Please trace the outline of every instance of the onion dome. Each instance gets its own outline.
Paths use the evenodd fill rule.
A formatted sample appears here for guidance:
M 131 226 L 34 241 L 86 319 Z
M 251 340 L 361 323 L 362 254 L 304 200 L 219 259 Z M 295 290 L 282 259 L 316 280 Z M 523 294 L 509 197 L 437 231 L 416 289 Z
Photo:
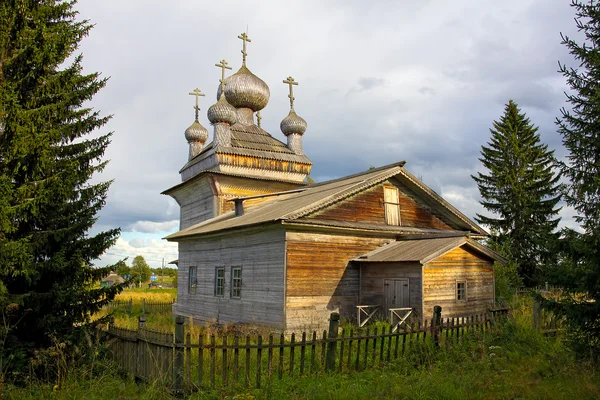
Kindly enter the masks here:
M 213 124 L 221 122 L 227 123 L 231 125 L 235 124 L 237 120 L 237 112 L 235 108 L 227 101 L 226 97 L 221 95 L 218 101 L 210 107 L 207 112 L 207 116 L 210 122 Z
M 270 97 L 270 90 L 266 83 L 255 75 L 244 65 L 237 72 L 225 80 L 225 95 L 227 100 L 233 107 L 240 108 L 249 108 L 256 112 L 266 107 Z M 221 92 L 221 85 L 219 85 L 217 97 L 220 98 Z
M 307 128 L 307 124 L 305 120 L 296 114 L 294 110 L 291 110 L 288 115 L 288 116 L 283 119 L 280 124 L 280 128 L 284 135 L 287 135 L 295 133 L 298 134 L 303 134 Z
M 204 143 L 208 140 L 208 130 L 199 123 L 196 119 L 185 131 L 185 137 L 188 142 L 197 141 Z

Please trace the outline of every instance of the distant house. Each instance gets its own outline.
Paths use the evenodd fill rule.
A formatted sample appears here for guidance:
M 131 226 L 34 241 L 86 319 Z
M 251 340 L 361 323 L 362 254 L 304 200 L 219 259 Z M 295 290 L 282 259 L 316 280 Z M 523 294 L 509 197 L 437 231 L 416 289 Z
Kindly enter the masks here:
M 103 279 L 100 283 L 101 287 L 110 287 L 116 284 L 125 282 L 124 281 L 124 279 L 113 272 L 111 272 L 108 276 Z
M 183 182 L 163 192 L 173 197 L 180 206 L 180 230 L 165 239 L 178 243 L 178 296 L 172 312 L 202 321 L 261 323 L 289 331 L 324 327 L 332 310 L 353 319 L 358 305 L 378 305 L 387 316 L 390 309 L 411 308 L 422 318 L 431 316 L 433 305 L 442 305 L 444 318 L 485 311 L 494 301 L 494 262 L 503 258 L 476 240 L 487 237 L 487 232 L 451 205 L 404 168 L 404 161 L 322 183 L 306 184 L 313 163 L 302 151 L 302 139 L 307 123 L 296 114 L 293 106 L 280 125 L 288 144 L 276 139 L 260 127 L 260 118 L 255 116 L 269 101 L 269 89 L 265 83 L 249 71 L 244 62 L 239 71 L 225 80 L 225 90 L 219 89 L 219 101 L 208 109 L 208 119 L 214 127 L 213 142 L 204 147 L 209 134 L 196 119 L 185 134 L 190 146 L 189 159 L 180 172 Z

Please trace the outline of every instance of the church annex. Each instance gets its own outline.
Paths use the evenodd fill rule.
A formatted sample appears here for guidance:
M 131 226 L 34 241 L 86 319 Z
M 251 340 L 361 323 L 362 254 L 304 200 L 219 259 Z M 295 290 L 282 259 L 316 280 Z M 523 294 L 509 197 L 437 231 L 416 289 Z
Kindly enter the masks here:
M 313 162 L 303 153 L 302 138 L 308 125 L 294 110 L 293 86 L 298 85 L 291 76 L 283 81 L 289 85 L 290 112 L 279 124 L 287 142 L 281 142 L 260 127 L 260 112 L 268 103 L 270 94 L 267 84 L 251 72 L 246 65 L 248 37 L 243 33 L 242 67 L 234 74 L 225 79 L 225 71 L 230 68 L 224 60 L 217 65 L 222 71 L 215 104 L 208 109 L 207 116 L 213 128 L 213 141 L 206 145 L 210 133 L 198 121 L 198 97 L 204 95 L 197 89 L 191 94 L 196 96 L 196 119 L 185 132 L 189 147 L 189 159 L 180 171 L 182 182 L 164 192 L 174 198 L 180 206 L 180 230 L 165 239 L 179 243 L 178 298 L 172 312 L 202 321 L 216 320 L 223 323 L 259 323 L 290 331 L 324 327 L 331 311 L 338 311 L 343 317 L 354 318 L 359 305 L 378 305 L 386 316 L 389 309 L 412 308 L 417 316 L 430 316 L 434 305 L 442 305 L 445 318 L 481 312 L 494 301 L 494 261 L 503 261 L 499 255 L 477 241 L 487 236 L 486 232 L 407 171 L 401 162 L 330 181 L 310 184 L 305 182 Z

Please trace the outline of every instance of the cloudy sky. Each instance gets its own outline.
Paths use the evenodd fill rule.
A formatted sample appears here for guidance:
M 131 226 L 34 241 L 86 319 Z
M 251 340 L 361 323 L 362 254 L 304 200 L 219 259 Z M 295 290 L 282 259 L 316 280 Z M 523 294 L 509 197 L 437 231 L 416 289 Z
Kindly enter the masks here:
M 271 99 L 263 114 L 262 126 L 279 140 L 286 141 L 278 126 L 290 107 L 283 79 L 291 74 L 301 84 L 295 89 L 296 111 L 309 123 L 304 138 L 304 150 L 313 162 L 312 178 L 321 181 L 406 159 L 408 169 L 470 217 L 481 211 L 478 191 L 470 176 L 478 170 L 480 147 L 488 141 L 491 122 L 501 116 L 505 104 L 512 98 L 539 128 L 543 141 L 561 157 L 565 155 L 554 121 L 565 102 L 565 81 L 557 71 L 559 61 L 574 64 L 561 42 L 560 32 L 578 37 L 568 0 L 339 1 L 233 1 L 79 0 L 80 15 L 97 25 L 81 43 L 85 72 L 99 71 L 110 79 L 106 88 L 95 97 L 91 106 L 113 116 L 106 129 L 115 133 L 105 156 L 111 161 L 101 179 L 115 179 L 94 231 L 120 226 L 123 233 L 117 244 L 97 263 L 101 266 L 127 256 L 143 255 L 153 268 L 178 257 L 176 245 L 160 239 L 178 228 L 179 209 L 174 200 L 159 193 L 180 182 L 178 171 L 187 160 L 188 148 L 182 132 L 192 123 L 194 98 L 187 93 L 197 87 L 208 95 L 200 100 L 202 125 L 209 127 L 205 110 L 214 103 L 220 71 L 213 65 L 224 58 L 237 70 L 241 64 L 241 41 L 236 37 L 246 29 L 252 42 L 248 44 L 248 67 L 271 87 Z M 561 212 L 567 224 L 571 224 L 572 211 L 566 208 Z

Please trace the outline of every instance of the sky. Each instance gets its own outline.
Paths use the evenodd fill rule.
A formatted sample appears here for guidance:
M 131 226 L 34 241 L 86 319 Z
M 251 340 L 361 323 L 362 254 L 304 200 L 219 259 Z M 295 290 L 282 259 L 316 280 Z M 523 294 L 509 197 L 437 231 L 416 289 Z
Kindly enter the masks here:
M 539 129 L 542 140 L 561 158 L 566 155 L 554 122 L 565 102 L 566 82 L 558 71 L 558 62 L 576 66 L 561 40 L 560 32 L 579 39 L 568 0 L 351 1 L 232 1 L 80 0 L 77 7 L 81 17 L 96 25 L 77 50 L 83 54 L 84 73 L 99 72 L 110 80 L 89 104 L 104 115 L 114 116 L 100 133 L 113 132 L 112 142 L 104 156 L 111 161 L 96 181 L 114 179 L 104 208 L 90 234 L 120 226 L 122 234 L 117 243 L 95 264 L 103 266 L 126 257 L 144 256 L 152 268 L 177 258 L 177 245 L 160 239 L 179 228 L 179 207 L 173 199 L 159 193 L 181 182 L 178 172 L 187 160 L 188 146 L 183 133 L 194 120 L 194 97 L 187 94 L 198 86 L 207 96 L 200 99 L 200 122 L 212 132 L 205 111 L 215 102 L 220 70 L 214 64 L 225 58 L 236 71 L 241 65 L 242 42 L 236 37 L 246 30 L 252 42 L 248 44 L 248 68 L 270 86 L 270 102 L 262 112 L 262 127 L 285 143 L 279 124 L 289 111 L 288 86 L 281 81 L 291 74 L 300 84 L 294 88 L 296 112 L 309 123 L 303 138 L 304 151 L 313 162 L 311 177 L 319 182 L 403 160 L 408 169 L 469 217 L 484 212 L 472 175 L 481 170 L 480 150 L 489 141 L 492 122 L 500 118 L 509 99 L 513 99 Z M 574 227 L 572 208 L 562 206 L 563 225 Z

